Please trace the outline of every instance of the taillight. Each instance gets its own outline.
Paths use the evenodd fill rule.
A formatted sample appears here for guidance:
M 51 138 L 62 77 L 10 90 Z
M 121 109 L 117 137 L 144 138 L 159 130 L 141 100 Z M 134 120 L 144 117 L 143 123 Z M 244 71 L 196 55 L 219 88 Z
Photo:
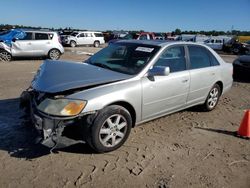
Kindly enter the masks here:
M 58 36 L 58 42 L 61 43 L 62 43 L 61 38 L 62 37 Z

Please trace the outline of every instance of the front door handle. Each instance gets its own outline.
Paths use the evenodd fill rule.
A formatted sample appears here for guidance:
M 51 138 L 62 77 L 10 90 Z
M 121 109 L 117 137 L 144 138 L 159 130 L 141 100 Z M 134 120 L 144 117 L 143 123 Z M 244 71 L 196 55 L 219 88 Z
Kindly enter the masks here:
M 182 83 L 184 83 L 188 82 L 188 79 L 184 79 L 183 81 L 182 79 Z

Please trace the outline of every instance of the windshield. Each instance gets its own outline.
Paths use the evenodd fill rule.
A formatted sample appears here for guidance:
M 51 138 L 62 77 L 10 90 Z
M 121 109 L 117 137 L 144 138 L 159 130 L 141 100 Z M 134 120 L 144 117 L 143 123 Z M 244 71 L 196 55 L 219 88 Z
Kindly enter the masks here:
M 86 62 L 87 63 L 107 69 L 126 74 L 133 75 L 138 74 L 148 63 L 160 48 L 159 46 L 147 45 L 143 44 L 125 43 L 114 43 L 103 49 L 88 59 Z
M 71 36 L 75 36 L 79 33 L 78 32 L 75 32 L 71 33 Z

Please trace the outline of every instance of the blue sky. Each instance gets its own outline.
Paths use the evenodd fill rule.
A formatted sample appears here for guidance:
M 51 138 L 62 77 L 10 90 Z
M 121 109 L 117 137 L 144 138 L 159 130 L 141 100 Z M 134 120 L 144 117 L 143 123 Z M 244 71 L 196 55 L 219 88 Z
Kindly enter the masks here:
M 61 27 L 70 27 L 83 29 L 102 30 L 112 29 L 121 30 L 140 30 L 161 32 L 172 31 L 179 27 L 182 30 L 222 30 L 226 31 L 232 28 L 239 30 L 250 30 L 250 0 L 124 0 L 122 1 L 116 0 L 40 0 L 1 0 L 0 24 L 20 24 L 33 26 L 52 27 L 56 28 Z

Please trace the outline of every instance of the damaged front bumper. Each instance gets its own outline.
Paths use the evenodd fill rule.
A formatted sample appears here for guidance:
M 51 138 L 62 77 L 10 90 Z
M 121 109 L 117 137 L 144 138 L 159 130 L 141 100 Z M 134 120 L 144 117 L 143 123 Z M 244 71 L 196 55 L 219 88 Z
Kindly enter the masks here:
M 85 143 L 84 138 L 84 131 L 86 134 L 86 130 L 81 129 L 85 126 L 80 126 L 75 124 L 82 124 L 84 117 L 80 115 L 72 117 L 61 117 L 51 116 L 47 114 L 43 113 L 37 109 L 37 104 L 33 95 L 31 91 L 25 91 L 21 94 L 20 101 L 20 108 L 23 108 L 28 115 L 32 123 L 38 132 L 39 136 L 37 138 L 37 143 L 40 143 L 45 146 L 51 148 L 62 148 L 77 143 Z M 66 134 L 65 131 L 69 126 L 73 130 L 79 129 L 75 132 L 80 135 L 74 135 L 74 139 L 72 136 Z

